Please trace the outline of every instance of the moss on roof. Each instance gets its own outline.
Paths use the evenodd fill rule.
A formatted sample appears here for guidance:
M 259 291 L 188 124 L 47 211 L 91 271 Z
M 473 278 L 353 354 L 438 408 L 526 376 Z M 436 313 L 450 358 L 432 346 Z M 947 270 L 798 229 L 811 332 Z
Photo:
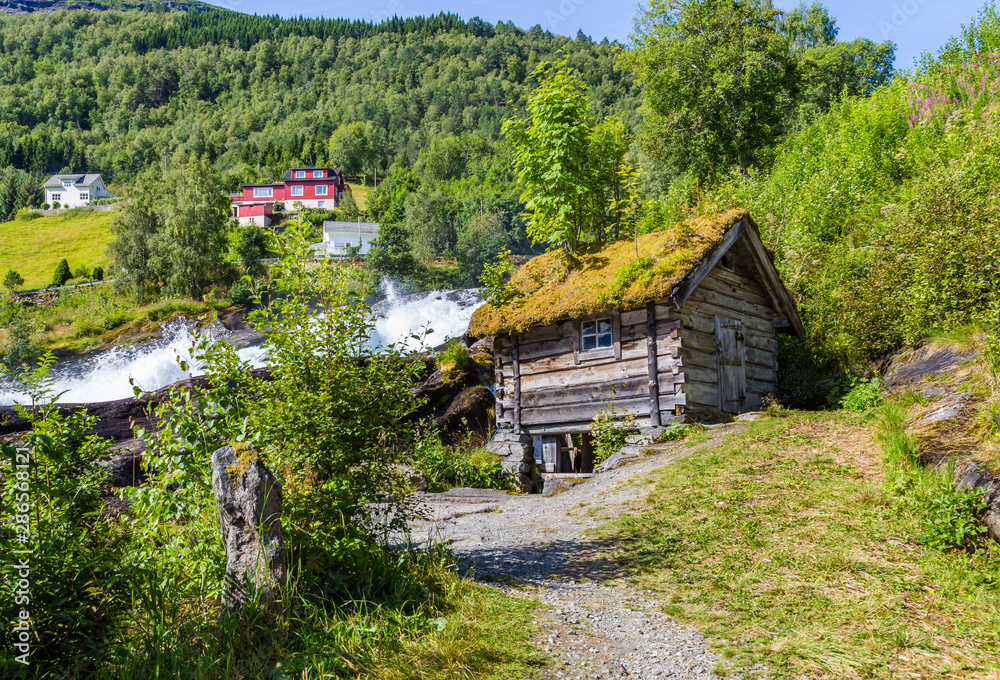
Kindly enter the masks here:
M 562 320 L 581 317 L 613 307 L 626 311 L 640 307 L 649 301 L 668 296 L 675 285 L 696 267 L 718 244 L 728 229 L 748 214 L 742 210 L 732 210 L 722 213 L 693 216 L 665 230 L 638 237 L 638 258 L 635 240 L 611 242 L 594 252 L 569 256 L 560 252 L 551 252 L 528 261 L 512 278 L 510 283 L 520 295 L 510 303 L 499 308 L 485 304 L 474 313 L 470 326 L 470 333 L 478 337 L 513 332 L 522 332 L 535 326 L 552 324 Z

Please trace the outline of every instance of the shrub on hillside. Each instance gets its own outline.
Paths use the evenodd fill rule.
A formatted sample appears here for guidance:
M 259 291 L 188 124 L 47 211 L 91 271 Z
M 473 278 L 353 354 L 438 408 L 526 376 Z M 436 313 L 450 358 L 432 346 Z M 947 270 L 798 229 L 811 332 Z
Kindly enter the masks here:
M 81 279 L 85 280 L 90 278 L 90 271 L 85 265 L 80 265 L 73 270 L 73 279 Z
M 3 286 L 11 291 L 24 284 L 24 278 L 16 271 L 10 268 L 3 279 Z
M 68 262 L 64 257 L 58 264 L 54 273 L 51 285 L 54 287 L 59 287 L 65 285 L 72 277 L 72 276 Z
M 95 281 L 103 281 L 104 277 L 104 269 L 100 266 L 96 266 L 91 274 L 91 278 Z

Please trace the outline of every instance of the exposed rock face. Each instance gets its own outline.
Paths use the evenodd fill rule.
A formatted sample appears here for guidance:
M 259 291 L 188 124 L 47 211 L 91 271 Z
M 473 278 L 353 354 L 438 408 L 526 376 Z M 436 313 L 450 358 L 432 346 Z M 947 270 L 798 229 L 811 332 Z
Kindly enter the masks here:
M 534 461 L 532 437 L 524 434 L 519 435 L 510 430 L 500 430 L 485 448 L 505 458 L 501 465 L 514 479 L 514 486 L 522 492 L 529 493 L 534 490 L 534 481 L 532 475 Z
M 984 519 L 990 534 L 994 540 L 1000 542 L 1000 482 L 991 475 L 983 470 L 974 461 L 963 461 L 956 465 L 954 475 L 955 482 L 958 489 L 967 488 L 976 488 L 985 490 L 984 502 L 986 502 L 987 507 Z
M 454 432 L 463 429 L 474 429 L 486 432 L 490 432 L 492 424 L 489 411 L 495 406 L 495 399 L 490 390 L 482 386 L 474 386 L 464 390 L 455 397 L 448 406 L 444 414 L 435 420 L 440 430 L 447 432 Z
M 258 593 L 262 604 L 269 604 L 279 597 L 287 576 L 286 559 L 281 521 L 282 491 L 273 474 L 259 459 L 249 446 L 239 444 L 220 448 L 213 453 L 211 461 L 213 487 L 227 561 L 225 581 L 222 598 L 224 610 L 233 612 L 244 607 L 254 592 Z

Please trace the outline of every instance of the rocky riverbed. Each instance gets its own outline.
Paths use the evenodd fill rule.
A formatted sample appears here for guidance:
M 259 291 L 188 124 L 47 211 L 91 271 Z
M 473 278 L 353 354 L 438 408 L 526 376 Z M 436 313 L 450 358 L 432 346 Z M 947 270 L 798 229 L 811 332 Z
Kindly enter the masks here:
M 663 613 L 665 602 L 657 594 L 633 589 L 617 565 L 614 544 L 591 536 L 587 532 L 628 511 L 638 512 L 648 494 L 650 473 L 718 440 L 741 425 L 713 428 L 710 440 L 694 447 L 681 442 L 657 445 L 654 454 L 626 466 L 604 473 L 554 496 L 524 495 L 461 488 L 440 494 L 421 494 L 428 517 L 412 526 L 414 539 L 425 544 L 431 540 L 448 544 L 467 572 L 515 597 L 537 598 L 543 605 L 535 612 L 539 630 L 534 642 L 551 656 L 553 662 L 545 671 L 545 678 L 628 678 L 632 680 L 662 678 L 717 678 L 713 671 L 720 659 L 709 649 L 709 641 L 692 628 L 679 623 Z

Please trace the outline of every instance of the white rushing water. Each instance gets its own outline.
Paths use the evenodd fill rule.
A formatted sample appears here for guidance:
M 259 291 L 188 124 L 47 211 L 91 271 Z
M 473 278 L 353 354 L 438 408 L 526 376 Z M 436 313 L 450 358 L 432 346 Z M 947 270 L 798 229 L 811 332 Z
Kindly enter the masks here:
M 161 338 L 129 347 L 116 348 L 98 352 L 86 357 L 58 362 L 52 370 L 54 394 L 63 393 L 58 400 L 63 403 L 79 403 L 114 400 L 134 396 L 130 378 L 144 390 L 155 390 L 201 372 L 194 366 L 188 374 L 181 370 L 177 358 L 190 360 L 189 350 L 197 339 L 188 324 L 178 321 L 164 326 Z M 400 295 L 394 286 L 386 285 L 386 299 L 373 306 L 377 314 L 373 351 L 392 343 L 398 343 L 413 349 L 420 349 L 420 343 L 409 336 L 416 334 L 424 337 L 424 345 L 429 347 L 444 343 L 449 338 L 461 336 L 467 331 L 472 312 L 484 302 L 475 290 L 439 291 L 410 295 Z M 267 354 L 265 347 L 249 347 L 238 350 L 238 354 L 255 367 L 266 366 Z M 26 403 L 28 398 L 8 385 L 0 383 L 0 404 Z

